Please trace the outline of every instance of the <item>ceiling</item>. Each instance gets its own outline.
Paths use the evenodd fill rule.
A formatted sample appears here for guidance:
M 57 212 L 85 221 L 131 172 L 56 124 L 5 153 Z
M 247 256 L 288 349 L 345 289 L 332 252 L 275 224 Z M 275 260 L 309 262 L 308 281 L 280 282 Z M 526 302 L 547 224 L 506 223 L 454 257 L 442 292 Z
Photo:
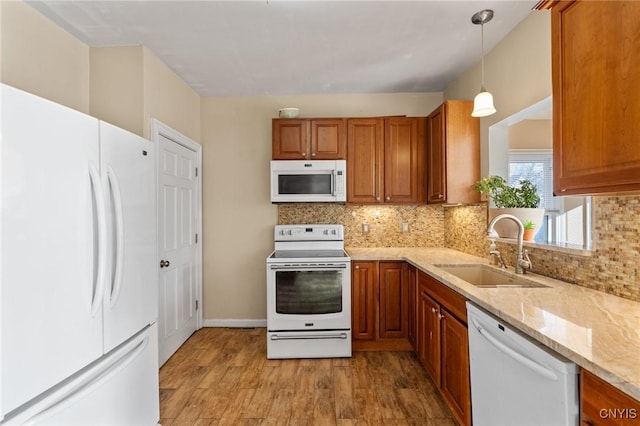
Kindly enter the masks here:
M 481 28 L 469 20 L 475 12 L 487 8 L 495 10 L 494 20 L 484 25 L 485 51 L 489 51 L 531 12 L 536 0 L 444 1 L 293 1 L 275 0 L 253 1 L 75 1 L 46 0 L 27 2 L 33 7 L 91 47 L 131 45 L 145 45 L 201 96 L 239 96 L 362 93 L 427 92 L 443 90 L 481 58 Z

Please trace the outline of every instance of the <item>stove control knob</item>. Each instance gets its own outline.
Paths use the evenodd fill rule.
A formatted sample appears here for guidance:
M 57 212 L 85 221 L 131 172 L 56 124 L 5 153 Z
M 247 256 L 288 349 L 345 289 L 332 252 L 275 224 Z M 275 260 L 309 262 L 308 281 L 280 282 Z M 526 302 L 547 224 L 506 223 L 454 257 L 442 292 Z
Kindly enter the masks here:
M 331 231 L 332 235 L 337 235 L 337 231 L 335 229 Z
M 324 235 L 328 235 L 329 233 L 329 231 L 328 230 L 324 230 L 323 233 Z
M 284 234 L 285 236 L 285 231 L 283 230 L 281 230 L 280 229 L 279 234 L 283 236 Z
M 287 234 L 291 236 L 292 234 L 293 236 L 293 234 L 292 230 L 288 230 L 287 233 Z

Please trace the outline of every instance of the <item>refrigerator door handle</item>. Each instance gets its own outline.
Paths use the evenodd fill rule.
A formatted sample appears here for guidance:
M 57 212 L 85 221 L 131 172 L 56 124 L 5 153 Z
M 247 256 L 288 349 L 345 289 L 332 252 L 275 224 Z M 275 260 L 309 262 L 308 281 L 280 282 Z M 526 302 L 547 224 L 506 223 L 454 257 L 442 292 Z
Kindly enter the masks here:
M 90 313 L 92 317 L 95 317 L 100 307 L 104 294 L 106 284 L 107 266 L 107 253 L 108 249 L 107 240 L 107 223 L 105 197 L 103 188 L 98 170 L 92 162 L 89 162 L 89 174 L 91 186 L 96 205 L 97 228 L 98 248 L 98 259 L 95 289 L 92 300 Z
M 554 381 L 558 381 L 558 375 L 553 371 L 520 353 L 511 348 L 492 335 L 477 322 L 475 318 L 470 317 L 472 322 L 478 333 L 498 349 L 516 361 L 524 365 L 537 373 L 550 380 Z
M 115 306 L 121 292 L 124 260 L 124 220 L 122 196 L 117 176 L 111 166 L 107 166 L 107 178 L 113 201 L 115 217 L 115 266 L 110 293 L 110 307 Z
M 75 385 L 71 384 L 69 389 L 65 389 L 45 400 L 41 402 L 45 407 L 27 420 L 24 424 L 29 425 L 38 424 L 47 418 L 72 405 L 77 401 L 82 399 L 87 394 L 100 387 L 125 368 L 139 356 L 146 348 L 150 340 L 149 336 L 145 336 L 144 338 L 134 341 L 122 348 L 112 355 L 112 359 L 104 366 L 86 377 L 81 378 Z

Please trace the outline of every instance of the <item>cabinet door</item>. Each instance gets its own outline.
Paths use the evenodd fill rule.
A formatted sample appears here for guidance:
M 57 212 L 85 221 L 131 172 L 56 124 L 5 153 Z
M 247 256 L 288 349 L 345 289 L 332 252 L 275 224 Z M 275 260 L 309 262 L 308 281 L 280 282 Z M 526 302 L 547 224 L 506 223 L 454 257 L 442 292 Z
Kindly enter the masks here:
M 466 425 L 471 424 L 471 407 L 468 342 L 467 326 L 453 316 L 445 309 L 441 309 L 441 345 L 442 363 L 441 392 L 461 424 Z
M 414 351 L 417 349 L 417 277 L 416 269 L 413 265 L 408 265 L 407 279 L 408 297 L 408 339 Z
M 324 119 L 322 120 L 311 120 L 311 159 L 346 159 L 346 128 L 344 119 Z
M 373 204 L 382 202 L 383 177 L 384 129 L 384 121 L 380 119 L 349 119 L 347 125 L 348 129 L 347 146 L 347 203 Z
M 308 120 L 288 119 L 274 119 L 272 123 L 272 158 L 283 160 L 291 159 L 296 160 L 302 160 L 309 157 L 309 129 L 310 124 Z
M 480 202 L 480 194 L 472 187 L 480 178 L 480 142 L 479 119 L 470 116 L 474 106 L 472 101 L 456 101 L 446 101 L 428 116 L 427 159 L 428 163 L 427 172 L 427 202 L 432 203 L 475 203 Z
M 418 308 L 418 355 L 421 362 L 428 373 L 437 386 L 439 387 L 441 383 L 440 370 L 441 353 L 440 344 L 440 305 L 430 297 L 424 289 L 420 287 L 419 291 Z
M 415 203 L 424 202 L 426 197 L 425 192 L 425 128 L 426 118 L 393 117 L 385 120 L 384 167 L 384 201 L 388 203 Z
M 582 369 L 580 383 L 581 389 L 580 393 L 581 397 L 581 424 L 587 426 L 626 426 L 637 425 L 640 414 L 640 401 L 634 399 L 586 370 Z
M 427 201 L 430 203 L 440 203 L 446 201 L 446 171 L 445 164 L 446 160 L 445 155 L 445 133 L 444 129 L 445 123 L 445 106 L 443 103 L 439 108 L 432 112 L 428 118 L 427 159 L 428 157 L 427 178 Z
M 554 194 L 561 195 L 640 190 L 640 104 L 636 99 L 640 89 L 640 2 L 632 1 L 614 2 L 581 0 L 572 2 L 561 2 L 552 9 L 552 69 L 553 91 L 553 122 Z
M 403 262 L 381 262 L 379 267 L 380 293 L 380 311 L 379 328 L 380 338 L 406 338 L 408 335 L 408 287 L 406 283 L 407 264 Z
M 378 303 L 378 271 L 376 262 L 352 262 L 352 338 L 355 340 L 375 340 L 376 336 L 377 309 Z

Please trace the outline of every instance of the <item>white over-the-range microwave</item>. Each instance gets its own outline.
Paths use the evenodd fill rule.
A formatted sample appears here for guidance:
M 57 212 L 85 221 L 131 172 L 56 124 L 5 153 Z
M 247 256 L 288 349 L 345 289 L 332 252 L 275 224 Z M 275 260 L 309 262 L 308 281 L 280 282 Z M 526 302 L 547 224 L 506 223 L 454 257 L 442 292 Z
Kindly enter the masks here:
M 346 202 L 346 160 L 314 160 L 310 161 L 300 160 L 272 160 L 271 165 L 271 202 L 275 203 L 296 202 Z

